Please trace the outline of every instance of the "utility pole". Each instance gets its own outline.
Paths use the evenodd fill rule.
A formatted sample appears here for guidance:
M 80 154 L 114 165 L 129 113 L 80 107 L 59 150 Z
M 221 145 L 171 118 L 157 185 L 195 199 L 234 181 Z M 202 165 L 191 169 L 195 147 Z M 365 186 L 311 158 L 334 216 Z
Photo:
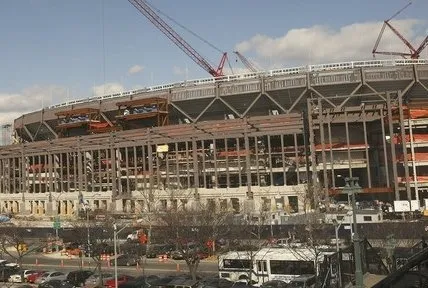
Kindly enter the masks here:
M 362 261 L 361 245 L 361 241 L 358 234 L 357 223 L 356 211 L 357 211 L 356 207 L 356 203 L 355 194 L 362 192 L 362 188 L 358 184 L 359 177 L 350 177 L 345 179 L 346 184 L 343 189 L 344 193 L 347 193 L 349 197 L 350 195 L 352 200 L 352 208 L 354 231 L 352 239 L 353 240 L 354 250 L 355 272 L 355 283 L 356 283 L 354 287 L 359 288 L 364 288 L 363 280 Z

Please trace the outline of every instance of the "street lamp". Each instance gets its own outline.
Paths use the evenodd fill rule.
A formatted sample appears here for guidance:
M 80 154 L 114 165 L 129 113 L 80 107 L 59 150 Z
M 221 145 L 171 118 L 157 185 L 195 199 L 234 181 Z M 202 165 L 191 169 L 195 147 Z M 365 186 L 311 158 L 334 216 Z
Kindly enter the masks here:
M 86 214 L 86 218 L 87 234 L 88 256 L 91 257 L 91 249 L 90 232 L 89 209 L 90 211 L 89 201 L 87 206 L 85 209 Z M 97 194 L 92 195 L 92 198 L 94 198 L 97 196 L 101 196 L 101 194 L 99 193 L 95 193 Z M 83 204 L 85 206 L 86 206 L 84 202 Z
M 117 227 L 116 223 L 113 224 L 114 236 L 113 234 L 114 253 L 114 258 L 115 256 L 114 263 L 114 272 L 115 284 L 115 288 L 118 288 L 118 275 L 117 256 L 117 235 L 130 225 L 133 223 L 131 222 L 127 222 L 122 228 L 118 230 Z M 144 220 L 140 219 L 136 221 L 138 222 L 136 223 L 140 223 Z
M 359 238 L 357 226 L 356 209 L 356 203 L 355 194 L 361 192 L 362 190 L 358 183 L 359 177 L 350 177 L 345 179 L 346 185 L 342 190 L 350 196 L 351 196 L 352 202 L 353 226 L 354 224 L 353 237 L 354 250 L 355 268 L 355 275 L 356 283 L 355 287 L 360 288 L 364 288 L 363 279 L 362 267 L 361 250 L 361 242 Z

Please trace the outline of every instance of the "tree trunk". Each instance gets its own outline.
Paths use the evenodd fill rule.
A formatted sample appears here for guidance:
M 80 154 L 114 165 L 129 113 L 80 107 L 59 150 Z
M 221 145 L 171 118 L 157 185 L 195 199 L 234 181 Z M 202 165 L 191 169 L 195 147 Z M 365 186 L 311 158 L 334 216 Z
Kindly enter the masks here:
M 197 280 L 196 277 L 197 271 L 199 264 L 199 260 L 191 259 L 190 259 L 186 261 L 186 263 L 188 267 L 190 275 L 192 279 L 193 280 Z

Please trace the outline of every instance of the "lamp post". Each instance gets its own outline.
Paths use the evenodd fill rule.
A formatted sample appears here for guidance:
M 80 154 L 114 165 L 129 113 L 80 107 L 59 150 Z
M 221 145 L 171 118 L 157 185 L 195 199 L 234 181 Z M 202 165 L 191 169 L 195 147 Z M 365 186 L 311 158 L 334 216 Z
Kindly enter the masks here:
M 131 222 L 127 222 L 122 228 L 118 230 L 117 227 L 116 223 L 113 224 L 113 235 L 114 253 L 114 258 L 115 256 L 114 263 L 114 274 L 115 284 L 115 288 L 118 288 L 118 275 L 117 256 L 117 235 L 130 225 L 133 223 Z M 137 223 L 141 223 L 143 219 L 139 219 L 138 221 L 137 219 Z
M 335 228 L 335 234 L 336 248 L 336 252 L 339 252 L 340 248 L 339 250 L 339 237 L 338 233 L 341 226 L 343 222 L 343 220 L 339 222 L 335 219 L 333 219 L 333 223 Z
M 117 288 L 118 286 L 118 277 L 117 258 L 117 235 L 127 227 L 128 227 L 129 224 L 125 226 L 118 230 L 117 229 L 117 225 L 115 224 L 113 224 L 114 232 L 113 238 L 114 250 L 114 258 L 115 256 L 114 263 L 114 270 L 115 286 L 113 287 Z
M 344 188 L 344 192 L 351 196 L 352 202 L 353 226 L 354 224 L 353 235 L 354 252 L 355 268 L 355 275 L 356 283 L 355 287 L 360 288 L 364 288 L 363 279 L 362 265 L 361 252 L 361 242 L 359 238 L 357 226 L 356 209 L 356 203 L 355 194 L 361 192 L 361 188 L 358 183 L 358 177 L 350 177 L 345 179 L 346 184 Z
M 85 210 L 86 214 L 86 218 L 87 234 L 88 256 L 91 257 L 91 249 L 90 226 L 89 212 L 90 208 L 89 203 L 88 204 L 88 208 L 87 206 Z M 99 193 L 95 193 L 97 194 L 92 195 L 92 198 L 95 198 L 97 196 L 101 196 L 101 194 Z M 85 206 L 85 203 L 84 204 Z

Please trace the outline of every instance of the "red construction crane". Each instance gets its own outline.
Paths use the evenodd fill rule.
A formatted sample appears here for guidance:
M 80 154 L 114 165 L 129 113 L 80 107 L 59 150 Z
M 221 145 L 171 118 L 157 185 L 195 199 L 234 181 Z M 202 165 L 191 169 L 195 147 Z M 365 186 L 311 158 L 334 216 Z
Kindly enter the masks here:
M 177 33 L 173 30 L 171 26 L 164 21 L 152 8 L 145 0 L 127 0 L 138 10 L 151 22 L 164 34 L 176 45 L 185 53 L 197 64 L 206 71 L 214 77 L 219 77 L 224 76 L 223 72 L 223 68 L 225 63 L 227 59 L 227 53 L 223 51 L 223 55 L 217 68 L 215 68 L 206 60 L 188 43 Z
M 252 72 L 258 72 L 258 69 L 243 55 L 239 52 L 238 51 L 234 51 L 234 52 L 247 69 L 248 69 Z
M 375 45 L 372 52 L 375 57 L 375 54 L 390 55 L 402 56 L 404 58 L 410 57 L 412 59 L 418 59 L 422 51 L 427 47 L 428 43 L 428 36 L 424 39 L 417 49 L 413 47 L 409 41 L 392 26 L 389 22 L 398 15 L 409 6 L 413 3 L 409 2 L 408 4 L 397 12 L 391 17 L 387 20 L 385 20 L 378 37 L 376 41 Z M 387 27 L 410 49 L 409 53 L 398 52 L 390 51 L 392 52 L 382 51 L 377 51 L 380 42 L 386 27 Z

